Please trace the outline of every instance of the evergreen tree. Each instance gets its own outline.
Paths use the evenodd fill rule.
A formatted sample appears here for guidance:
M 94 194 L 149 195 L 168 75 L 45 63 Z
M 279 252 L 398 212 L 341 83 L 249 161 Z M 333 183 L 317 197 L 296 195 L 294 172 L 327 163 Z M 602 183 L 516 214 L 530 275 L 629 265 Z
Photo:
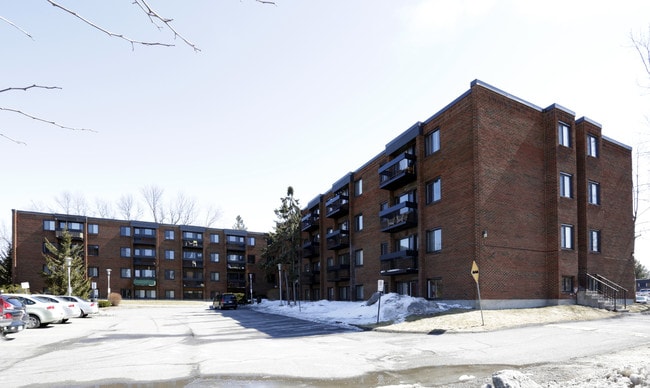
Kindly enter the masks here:
M 236 222 L 233 226 L 233 229 L 238 230 L 247 230 L 247 228 L 241 216 L 239 214 L 236 218 Z
M 0 285 L 4 286 L 12 284 L 12 263 L 13 259 L 12 254 L 12 245 L 9 241 L 5 246 L 5 250 L 0 253 Z
M 284 270 L 288 271 L 289 277 L 289 281 L 292 282 L 298 279 L 300 272 L 301 244 L 302 246 L 300 225 L 301 221 L 301 211 L 299 205 L 299 201 L 294 198 L 293 188 L 290 186 L 287 191 L 287 195 L 281 199 L 281 206 L 274 211 L 277 217 L 276 224 L 273 231 L 269 233 L 267 246 L 262 253 L 262 257 L 261 266 L 271 273 L 277 270 L 277 264 L 283 264 Z
M 641 263 L 637 260 L 635 258 L 635 278 L 638 279 L 647 279 L 650 277 L 650 273 L 646 267 Z
M 60 244 L 55 244 L 45 239 L 46 248 L 48 253 L 43 254 L 46 263 L 47 271 L 43 272 L 43 276 L 49 293 L 56 295 L 67 295 L 68 291 L 68 269 L 66 265 L 66 258 L 72 258 L 70 270 L 70 282 L 72 290 L 72 294 L 80 297 L 87 298 L 90 293 L 90 280 L 85 275 L 85 267 L 83 259 L 83 245 L 72 244 L 72 235 L 64 229 Z

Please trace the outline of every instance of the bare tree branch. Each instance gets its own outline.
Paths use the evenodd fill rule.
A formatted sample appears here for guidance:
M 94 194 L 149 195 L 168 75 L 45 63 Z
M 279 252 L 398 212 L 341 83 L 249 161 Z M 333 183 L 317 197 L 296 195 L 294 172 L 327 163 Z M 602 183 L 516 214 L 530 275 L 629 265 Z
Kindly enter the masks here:
M 104 28 L 84 17 L 74 11 L 63 6 L 52 0 L 46 0 L 53 6 L 62 10 L 77 18 L 92 27 L 112 37 L 115 37 L 131 43 L 133 50 L 135 45 L 154 46 L 160 46 L 171 47 L 176 46 L 173 44 L 164 43 L 158 42 L 151 42 L 136 40 L 128 37 L 122 34 L 114 33 Z M 150 17 L 161 21 L 173 32 L 175 37 L 179 37 L 188 45 L 196 51 L 201 51 L 197 47 L 175 31 L 170 25 L 171 19 L 166 19 L 161 17 L 146 4 L 143 5 L 139 2 L 144 0 L 134 0 L 134 4 L 136 4 Z
M 186 44 L 191 47 L 197 52 L 201 51 L 196 45 L 186 39 L 183 35 L 179 34 L 171 24 L 174 19 L 163 18 L 155 11 L 149 6 L 145 0 L 134 0 L 134 4 L 141 8 L 143 12 L 147 15 L 152 23 L 159 29 L 162 28 L 156 24 L 156 20 L 158 20 L 165 24 L 168 29 L 173 32 L 175 38 L 180 38 Z
M 647 74 L 650 76 L 650 25 L 648 28 L 648 34 L 639 33 L 638 37 L 631 33 L 630 34 L 630 38 L 633 44 L 633 45 L 640 57 L 643 65 Z
M 0 20 L 1 20 L 12 26 L 17 29 L 31 39 L 34 40 L 34 39 L 31 35 L 21 28 L 9 20 L 1 16 L 0 15 Z
M 274 5 L 275 5 L 277 4 L 273 1 L 261 0 L 254 0 L 260 3 Z
M 162 199 L 164 191 L 161 187 L 154 185 L 149 185 L 141 188 L 141 193 L 151 212 L 154 222 L 159 223 L 163 223 L 165 218 L 162 203 Z
M 25 87 L 9 87 L 4 89 L 0 89 L 0 93 L 9 91 L 18 90 L 26 91 L 33 88 L 52 89 L 57 89 L 61 90 L 63 88 L 56 86 L 46 86 L 33 84 L 33 85 Z
M 62 129 L 65 129 L 77 131 L 81 131 L 98 132 L 91 129 L 79 128 L 75 128 L 62 125 L 55 122 L 40 118 L 26 113 L 20 110 L 9 108 L 0 107 L 0 111 L 6 111 L 16 113 L 35 120 L 38 121 L 53 125 Z
M 17 144 L 27 145 L 27 143 L 9 137 L 1 133 L 0 132 L 0 137 L 2 137 L 8 140 Z

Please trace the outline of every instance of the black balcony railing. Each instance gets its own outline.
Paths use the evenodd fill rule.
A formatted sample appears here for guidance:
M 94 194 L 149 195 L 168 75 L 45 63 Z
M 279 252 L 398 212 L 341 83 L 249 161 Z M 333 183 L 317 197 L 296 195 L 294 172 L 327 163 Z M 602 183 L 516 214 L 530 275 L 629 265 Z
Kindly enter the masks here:
M 349 245 L 349 231 L 345 229 L 337 229 L 327 234 L 326 241 L 327 239 L 327 250 L 336 250 L 348 247 Z
M 136 245 L 148 245 L 155 246 L 156 244 L 156 240 L 155 236 L 134 236 L 133 239 L 133 243 Z
M 137 266 L 155 266 L 156 264 L 156 258 L 154 257 L 143 257 L 139 256 L 141 257 L 134 257 L 133 260 L 133 264 Z
M 313 239 L 309 240 L 305 240 L 302 247 L 303 251 L 303 257 L 306 258 L 310 258 L 314 257 L 319 256 L 320 252 L 320 242 L 316 239 L 311 238 Z
M 381 232 L 396 232 L 413 227 L 417 226 L 417 207 L 416 203 L 406 201 L 381 211 L 379 215 L 380 218 Z
M 183 247 L 188 248 L 202 248 L 203 246 L 203 241 L 201 240 L 185 240 L 184 238 L 183 243 Z
M 183 267 L 186 268 L 203 268 L 204 264 L 203 260 L 189 259 L 183 259 Z
M 310 213 L 302 217 L 301 222 L 301 230 L 304 232 L 312 231 L 313 230 L 318 229 L 319 224 L 319 220 L 320 218 L 318 214 Z
M 338 269 L 333 270 L 328 267 L 327 277 L 327 281 L 332 282 L 346 281 L 350 280 L 350 270 L 349 265 L 345 266 L 346 267 L 340 266 L 336 268 Z
M 380 265 L 380 275 L 389 276 L 410 273 L 418 273 L 417 256 L 417 250 L 402 250 L 382 255 L 380 257 L 381 264 Z
M 67 230 L 67 232 L 70 236 L 72 240 L 83 240 L 84 234 L 82 231 L 77 231 Z M 64 234 L 65 230 L 56 230 L 55 234 L 57 238 L 62 238 Z
M 392 190 L 403 186 L 407 183 L 414 181 L 416 179 L 415 164 L 416 159 L 414 155 L 404 152 L 389 162 L 383 165 L 379 168 L 380 182 L 379 188 L 383 189 Z
M 183 287 L 190 288 L 200 288 L 204 287 L 204 281 L 201 277 L 201 279 L 193 278 L 184 278 L 183 281 Z
M 340 194 L 329 199 L 326 203 L 326 217 L 331 218 L 337 218 L 344 215 L 348 213 L 349 207 L 349 196 Z

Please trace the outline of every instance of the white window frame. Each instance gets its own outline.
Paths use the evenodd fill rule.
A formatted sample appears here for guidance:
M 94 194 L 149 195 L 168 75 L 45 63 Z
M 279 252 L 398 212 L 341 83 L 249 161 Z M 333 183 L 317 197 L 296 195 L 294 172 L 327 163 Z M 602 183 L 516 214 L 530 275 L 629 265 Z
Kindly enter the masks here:
M 600 205 L 600 185 L 598 182 L 590 181 L 588 183 L 588 198 L 589 204 L 596 205 Z
M 442 249 L 442 228 L 437 228 L 427 231 L 427 252 L 440 252 Z
M 601 251 L 601 231 L 599 230 L 590 230 L 589 235 L 589 248 L 590 252 L 595 253 L 600 253 Z
M 571 148 L 571 127 L 567 124 L 559 121 L 558 126 L 558 144 L 566 147 Z
M 425 156 L 431 155 L 437 152 L 441 149 L 440 136 L 440 129 L 438 128 L 426 135 L 425 140 Z
M 560 245 L 562 249 L 573 250 L 574 248 L 574 235 L 573 231 L 574 229 L 573 225 L 566 224 L 562 224 L 560 228 Z
M 591 157 L 597 158 L 599 153 L 598 146 L 599 140 L 598 142 L 598 137 L 595 136 L 590 134 L 587 134 L 587 155 Z
M 573 179 L 573 175 L 568 173 L 560 172 L 560 196 L 564 198 L 573 198 L 573 191 L 572 187 Z

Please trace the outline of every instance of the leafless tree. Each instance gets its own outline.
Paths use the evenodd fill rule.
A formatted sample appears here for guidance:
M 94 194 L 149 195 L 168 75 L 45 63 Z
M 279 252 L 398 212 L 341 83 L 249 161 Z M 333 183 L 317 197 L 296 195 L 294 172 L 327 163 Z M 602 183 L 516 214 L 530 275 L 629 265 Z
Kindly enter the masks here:
M 215 208 L 211 206 L 209 206 L 204 212 L 205 219 L 204 217 L 204 219 L 203 226 L 207 227 L 211 227 L 213 225 L 221 218 L 222 214 L 220 210 Z
M 637 34 L 630 33 L 630 38 L 632 42 L 633 46 L 639 55 L 643 66 L 648 77 L 650 82 L 650 26 L 649 24 L 647 33 L 643 33 L 641 32 Z M 645 87 L 650 89 L 650 83 Z
M 58 207 L 59 210 L 53 210 L 53 212 L 61 212 L 64 214 L 72 214 L 73 204 L 73 197 L 71 193 L 66 191 L 60 194 L 54 198 L 55 203 Z
M 168 216 L 170 224 L 180 224 L 189 225 L 195 222 L 197 210 L 196 201 L 194 198 L 187 197 L 183 192 L 178 192 L 175 202 L 170 202 L 168 206 Z
M 95 207 L 97 215 L 102 218 L 114 218 L 114 212 L 112 206 L 112 204 L 108 201 L 101 198 L 97 198 L 96 200 L 95 198 Z
M 142 210 L 132 194 L 124 194 L 118 199 L 117 204 L 118 211 L 122 218 L 128 220 L 132 220 L 140 218 L 142 214 Z
M 154 222 L 159 223 L 165 223 L 165 213 L 163 208 L 162 199 L 165 190 L 158 186 L 154 185 L 149 185 L 141 188 L 141 193 L 151 213 Z

